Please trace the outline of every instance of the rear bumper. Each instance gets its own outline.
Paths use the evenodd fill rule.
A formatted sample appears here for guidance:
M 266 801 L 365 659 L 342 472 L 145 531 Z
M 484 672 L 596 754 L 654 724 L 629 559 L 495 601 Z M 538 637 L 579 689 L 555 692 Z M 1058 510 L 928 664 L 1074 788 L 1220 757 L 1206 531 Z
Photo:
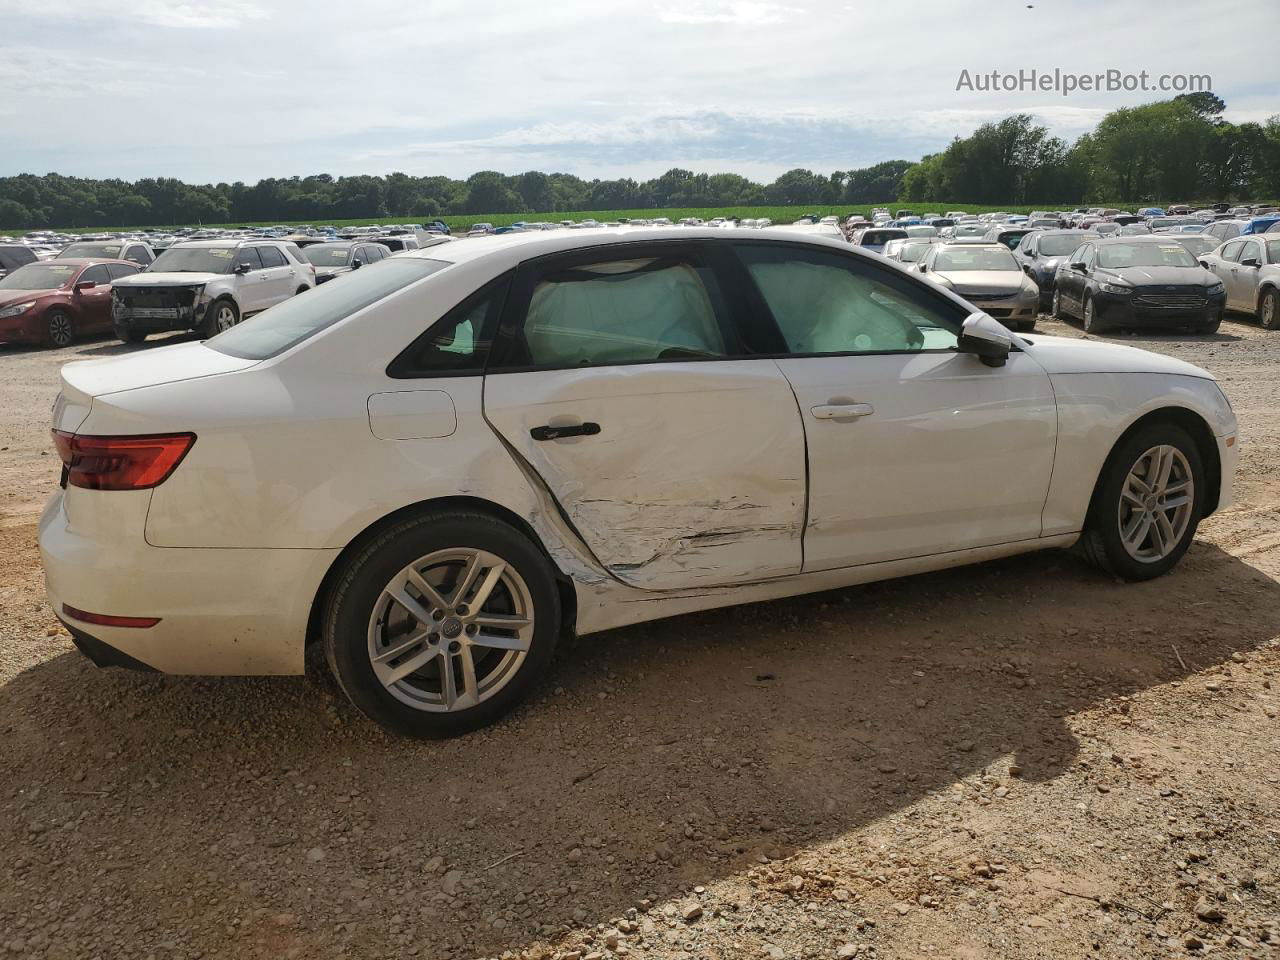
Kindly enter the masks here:
M 135 537 L 92 535 L 74 529 L 64 508 L 65 492 L 59 491 L 50 499 L 39 524 L 39 544 L 50 604 L 67 625 L 80 648 L 98 665 L 127 665 L 176 674 L 233 675 L 302 674 L 307 629 L 312 603 L 338 550 L 158 548 L 144 542 L 140 528 Z M 111 616 L 160 617 L 160 621 L 150 628 L 115 627 L 81 622 L 65 613 L 64 606 Z

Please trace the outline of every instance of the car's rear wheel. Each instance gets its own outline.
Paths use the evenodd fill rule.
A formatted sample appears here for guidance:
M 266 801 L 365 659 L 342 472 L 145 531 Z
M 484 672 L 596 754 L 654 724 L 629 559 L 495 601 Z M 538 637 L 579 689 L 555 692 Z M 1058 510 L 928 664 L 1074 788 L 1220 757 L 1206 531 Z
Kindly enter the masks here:
M 1087 558 L 1101 569 L 1127 580 L 1145 580 L 1161 575 L 1175 566 L 1189 547 L 1203 513 L 1205 483 L 1201 457 L 1193 440 L 1183 429 L 1172 423 L 1156 423 L 1138 430 L 1119 445 L 1108 460 L 1095 493 L 1081 546 Z
M 1085 332 L 1091 334 L 1100 334 L 1105 328 L 1097 314 L 1093 299 L 1092 297 L 1086 297 L 1083 307 L 1082 325 Z
M 1258 317 L 1260 325 L 1264 328 L 1270 330 L 1280 328 L 1280 296 L 1274 288 L 1266 291 L 1260 301 L 1258 309 Z
M 71 316 L 67 311 L 55 308 L 45 315 L 45 338 L 48 344 L 54 347 L 66 347 L 73 343 L 75 336 L 74 322 Z
M 236 325 L 239 321 L 239 312 L 235 302 L 227 298 L 215 300 L 208 308 L 201 325 L 201 334 L 206 338 L 210 338 Z
M 560 604 L 550 563 L 529 539 L 500 521 L 484 514 L 452 511 L 421 514 L 384 531 L 346 560 L 327 601 L 322 637 L 328 662 L 345 694 L 371 719 L 398 734 L 422 738 L 449 737 L 489 724 L 514 707 L 526 695 L 551 660 L 560 625 Z

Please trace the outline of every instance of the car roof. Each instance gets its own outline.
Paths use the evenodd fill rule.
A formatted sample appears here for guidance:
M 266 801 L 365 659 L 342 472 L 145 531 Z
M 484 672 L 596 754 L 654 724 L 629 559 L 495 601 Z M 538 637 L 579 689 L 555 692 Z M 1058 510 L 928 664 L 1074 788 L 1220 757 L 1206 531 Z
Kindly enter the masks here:
M 787 242 L 856 252 L 860 256 L 872 256 L 840 239 L 810 232 L 771 227 L 741 233 L 703 227 L 617 227 L 613 228 L 590 228 L 571 231 L 540 231 L 494 235 L 404 252 L 400 257 L 414 257 L 457 264 L 492 257 L 506 260 L 513 264 L 541 256 L 593 247 L 635 242 L 675 242 L 698 240 Z
M 1168 243 L 1170 238 L 1164 234 L 1144 235 L 1108 236 L 1098 237 L 1094 242 L 1100 245 L 1115 245 L 1119 244 L 1130 245 L 1136 243 L 1152 243 L 1157 244 Z

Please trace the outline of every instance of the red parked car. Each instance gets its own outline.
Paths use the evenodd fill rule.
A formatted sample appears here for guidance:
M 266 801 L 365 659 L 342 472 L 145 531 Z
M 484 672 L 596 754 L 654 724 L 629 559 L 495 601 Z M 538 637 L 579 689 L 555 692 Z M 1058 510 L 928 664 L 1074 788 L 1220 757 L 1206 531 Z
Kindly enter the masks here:
M 118 260 L 67 258 L 30 263 L 8 273 L 0 282 L 0 342 L 21 342 L 63 347 L 72 343 L 78 336 L 111 331 L 112 284 L 114 280 L 139 272 L 138 264 Z

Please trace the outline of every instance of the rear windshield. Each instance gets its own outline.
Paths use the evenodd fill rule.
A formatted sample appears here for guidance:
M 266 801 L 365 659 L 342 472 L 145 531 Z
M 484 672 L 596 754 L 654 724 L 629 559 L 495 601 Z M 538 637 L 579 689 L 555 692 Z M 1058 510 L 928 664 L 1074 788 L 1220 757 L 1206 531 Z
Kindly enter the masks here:
M 305 251 L 304 255 L 312 264 L 318 267 L 340 267 L 346 265 L 350 245 L 343 243 L 322 243 L 308 246 Z
M 91 258 L 95 257 L 104 258 L 120 258 L 125 246 L 122 242 L 79 242 L 71 244 L 59 253 L 59 258 Z
M 263 360 L 282 352 L 356 312 L 448 266 L 446 262 L 413 258 L 396 258 L 347 274 L 307 292 L 292 297 L 210 339 L 206 345 L 228 355 L 251 360 Z
M 1159 266 L 1192 267 L 1198 265 L 1195 259 L 1181 244 L 1171 242 L 1163 243 L 1119 244 L 1099 245 L 1098 266 L 1111 269 L 1133 267 L 1150 267 Z
M 967 271 L 986 271 L 1019 270 L 1018 266 L 1011 253 L 1006 249 L 991 247 L 969 247 L 957 246 L 939 252 L 934 262 L 934 269 L 940 272 Z
M 235 263 L 236 247 L 207 247 L 183 245 L 169 248 L 159 255 L 147 270 L 152 273 L 179 272 L 212 273 L 217 274 L 230 273 Z
M 0 281 L 0 289 L 35 290 L 46 290 L 59 288 L 69 280 L 80 268 L 76 266 L 46 262 L 27 264 L 11 272 Z
M 1079 236 L 1071 235 L 1054 235 L 1052 236 L 1044 236 L 1039 239 L 1039 251 L 1041 255 L 1051 257 L 1065 256 L 1071 253 L 1079 244 Z

